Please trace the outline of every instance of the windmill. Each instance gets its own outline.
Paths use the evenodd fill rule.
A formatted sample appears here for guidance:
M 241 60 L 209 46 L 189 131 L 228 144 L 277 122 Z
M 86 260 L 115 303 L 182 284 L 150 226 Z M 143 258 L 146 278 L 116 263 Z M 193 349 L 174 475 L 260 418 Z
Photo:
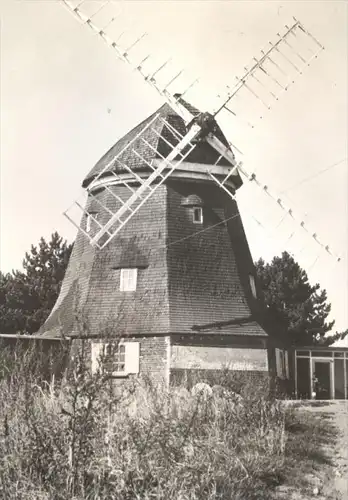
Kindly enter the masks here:
M 94 21 L 111 2 L 102 3 L 94 13 L 86 14 L 83 9 L 85 2 L 74 4 L 64 0 L 64 4 L 77 19 L 90 28 L 116 52 L 117 57 L 137 71 L 145 81 L 160 94 L 164 102 L 163 106 L 131 131 L 108 151 L 87 175 L 83 183 L 87 196 L 86 204 L 77 201 L 65 214 L 79 229 L 71 258 L 57 303 L 42 329 L 43 335 L 63 330 L 65 335 L 78 338 L 74 316 L 74 303 L 88 321 L 90 337 L 100 338 L 102 321 L 111 320 L 115 335 L 126 339 L 116 371 L 129 374 L 139 372 L 140 344 L 142 351 L 142 363 L 155 373 L 167 373 L 188 368 L 198 363 L 203 349 L 210 348 L 204 366 L 213 369 L 219 356 L 214 349 L 223 346 L 228 350 L 228 361 L 237 369 L 243 366 L 250 371 L 268 371 L 267 332 L 259 320 L 260 310 L 253 264 L 236 201 L 237 190 L 242 186 L 242 175 L 257 184 L 269 196 L 274 197 L 278 207 L 289 217 L 295 219 L 294 211 L 290 209 L 236 159 L 234 147 L 226 138 L 217 122 L 223 113 L 239 118 L 234 105 L 248 96 L 257 105 L 270 109 L 293 81 L 293 74 L 301 74 L 324 47 L 296 19 L 275 42 L 270 44 L 226 93 L 220 97 L 215 109 L 204 113 L 188 102 L 188 96 L 196 84 L 195 80 L 179 94 L 172 93 L 171 88 L 178 83 L 182 72 L 171 75 L 165 83 L 160 83 L 167 61 L 149 72 L 145 69 L 148 56 L 134 62 L 129 54 L 142 43 L 143 35 L 125 48 L 108 36 L 106 27 L 98 27 Z M 95 361 L 101 342 L 92 345 L 92 357 Z M 330 250 L 313 232 L 312 237 L 330 254 Z M 78 209 L 78 221 L 71 215 L 71 211 Z M 106 22 L 107 27 L 115 21 L 113 16 Z M 300 219 L 299 226 L 305 229 L 305 224 Z

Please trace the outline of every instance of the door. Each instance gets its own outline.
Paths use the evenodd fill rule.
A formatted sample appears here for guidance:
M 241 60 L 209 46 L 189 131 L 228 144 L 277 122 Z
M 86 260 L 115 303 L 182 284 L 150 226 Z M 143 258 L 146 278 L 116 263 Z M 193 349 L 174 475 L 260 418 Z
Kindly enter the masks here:
M 316 400 L 326 400 L 331 398 L 331 365 L 330 361 L 319 361 L 315 360 L 313 364 L 313 389 L 316 394 Z

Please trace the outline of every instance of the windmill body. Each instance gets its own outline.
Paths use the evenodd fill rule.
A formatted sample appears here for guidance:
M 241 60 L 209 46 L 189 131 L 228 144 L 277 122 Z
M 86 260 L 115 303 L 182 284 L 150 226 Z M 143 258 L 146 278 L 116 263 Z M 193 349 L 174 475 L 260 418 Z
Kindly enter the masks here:
M 88 194 L 86 205 L 74 202 L 81 214 L 75 221 L 65 212 L 79 230 L 59 298 L 40 333 L 44 337 L 61 336 L 87 341 L 91 349 L 92 370 L 97 368 L 99 355 L 109 350 L 115 374 L 122 377 L 147 372 L 170 381 L 180 376 L 187 370 L 209 372 L 223 368 L 267 376 L 271 372 L 283 378 L 290 376 L 285 352 L 277 349 L 273 339 L 281 339 L 280 331 L 266 320 L 267 315 L 259 303 L 254 267 L 234 194 L 242 186 L 241 173 L 260 186 L 254 174 L 249 175 L 236 160 L 229 144 L 215 120 L 225 113 L 234 119 L 240 117 L 239 103 L 254 98 L 250 108 L 262 117 L 258 107 L 271 109 L 278 98 L 316 57 L 323 47 L 297 20 L 256 58 L 241 78 L 220 97 L 218 107 L 209 113 L 202 113 L 182 99 L 196 85 L 197 79 L 180 94 L 171 94 L 170 87 L 182 78 L 183 69 L 164 82 L 163 73 L 169 61 L 148 70 L 149 55 L 133 58 L 135 47 L 139 48 L 145 33 L 125 48 L 108 32 L 116 17 L 108 12 L 108 2 L 91 14 L 83 1 L 77 4 L 62 0 L 64 4 L 77 20 L 89 28 L 113 50 L 118 59 L 127 64 L 161 95 L 166 104 L 125 136 L 98 162 L 82 183 Z M 276 197 L 277 205 L 294 219 L 293 211 L 284 207 L 282 200 Z M 267 186 L 262 186 L 264 193 L 272 198 Z M 254 126 L 247 117 L 247 126 Z
M 236 201 L 210 178 L 207 169 L 223 179 L 231 165 L 205 141 L 198 141 L 195 147 L 104 248 L 100 249 L 90 244 L 90 240 L 132 193 L 139 183 L 134 175 L 144 179 L 151 174 L 151 168 L 167 154 L 168 143 L 175 143 L 164 128 L 157 135 L 152 127 L 146 130 L 142 153 L 146 163 L 140 160 L 135 149 L 126 149 L 116 162 L 110 162 L 154 117 L 150 116 L 111 148 L 84 179 L 83 186 L 90 191 L 58 301 L 41 330 L 43 336 L 63 336 L 71 338 L 88 338 L 92 349 L 92 359 L 105 340 L 104 335 L 132 347 L 132 372 L 151 373 L 167 379 L 188 369 L 213 370 L 228 365 L 232 369 L 268 374 L 268 335 L 257 319 L 261 310 L 256 291 L 254 267 Z M 156 114 L 185 135 L 189 127 L 166 103 Z M 227 180 L 224 187 L 233 194 L 242 184 L 238 172 Z M 227 148 L 228 143 L 217 125 L 214 131 Z M 132 181 L 124 165 L 132 165 Z M 132 373 L 123 366 L 121 372 Z M 190 107 L 191 112 L 198 113 L 194 108 Z

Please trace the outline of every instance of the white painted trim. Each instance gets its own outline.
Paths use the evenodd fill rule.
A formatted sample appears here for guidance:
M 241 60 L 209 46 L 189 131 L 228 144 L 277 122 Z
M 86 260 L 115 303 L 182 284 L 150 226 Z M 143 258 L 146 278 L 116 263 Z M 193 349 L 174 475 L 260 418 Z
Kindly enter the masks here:
M 334 359 L 330 360 L 330 391 L 331 399 L 335 399 L 335 382 L 334 363 Z
M 315 371 L 315 363 L 318 362 L 325 362 L 329 364 L 330 366 L 329 372 L 330 394 L 330 399 L 334 399 L 335 390 L 334 367 L 334 360 L 333 358 L 323 357 L 312 357 L 311 355 L 310 360 L 310 372 L 311 394 L 311 399 L 313 399 L 312 395 L 314 390 L 313 385 L 313 378 Z
M 314 375 L 313 368 L 313 360 L 312 356 L 310 356 L 309 361 L 309 366 L 310 386 L 310 399 L 313 399 L 313 373 Z M 311 352 L 310 353 L 311 355 Z
M 175 178 L 185 178 L 193 180 L 199 180 L 211 182 L 211 178 L 208 173 L 208 171 L 215 175 L 227 177 L 226 176 L 230 167 L 218 166 L 196 163 L 171 161 L 171 164 L 174 165 L 178 164 L 178 167 L 171 173 L 170 177 Z M 120 173 L 117 178 L 111 173 L 102 177 L 98 177 L 90 183 L 87 189 L 89 192 L 104 186 L 117 185 L 123 184 L 124 182 L 137 184 L 136 178 L 130 174 L 125 172 L 126 173 Z M 230 176 L 224 183 L 224 185 L 235 191 L 235 185 Z M 142 179 L 149 177 L 149 171 L 141 171 L 135 173 Z M 155 169 L 159 164 L 161 160 L 154 159 L 151 163 Z M 164 174 L 169 169 L 170 168 L 164 170 Z

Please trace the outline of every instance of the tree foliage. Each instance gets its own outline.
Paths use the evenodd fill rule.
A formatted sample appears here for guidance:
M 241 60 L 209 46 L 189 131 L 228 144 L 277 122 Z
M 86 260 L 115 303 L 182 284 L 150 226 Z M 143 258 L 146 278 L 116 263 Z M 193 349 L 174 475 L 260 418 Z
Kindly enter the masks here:
M 13 271 L 9 273 L 0 273 L 0 332 L 5 334 L 22 333 L 35 333 L 47 318 L 57 299 L 70 255 L 72 248 L 56 231 L 47 243 L 43 237 L 37 246 L 32 245 L 30 252 L 26 253 L 23 262 L 23 271 Z
M 293 345 L 302 345 L 323 344 L 328 345 L 335 341 L 340 339 L 342 334 L 337 334 L 333 337 L 324 337 L 331 330 L 335 322 L 327 320 L 331 310 L 331 304 L 327 302 L 327 295 L 326 290 L 321 290 L 319 284 L 310 285 L 307 274 L 293 258 L 287 252 L 283 252 L 281 256 L 275 256 L 270 263 L 265 263 L 261 258 L 255 265 L 263 299 L 272 318 L 288 333 L 289 339 Z

